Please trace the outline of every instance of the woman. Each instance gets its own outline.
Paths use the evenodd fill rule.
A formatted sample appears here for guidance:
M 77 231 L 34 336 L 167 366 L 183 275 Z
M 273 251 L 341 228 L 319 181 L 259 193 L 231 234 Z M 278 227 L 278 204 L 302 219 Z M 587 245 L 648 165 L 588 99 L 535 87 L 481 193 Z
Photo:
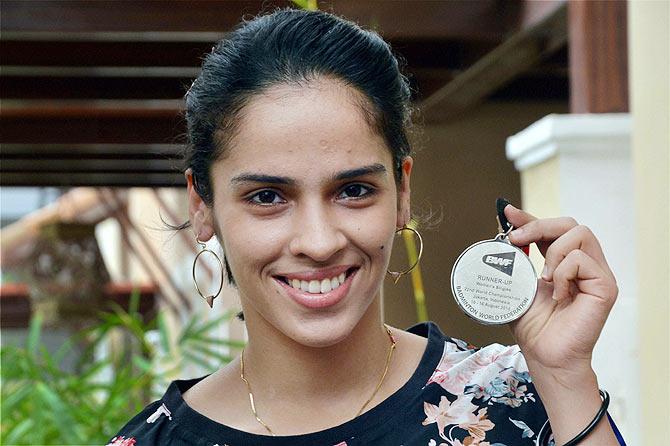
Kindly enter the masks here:
M 510 205 L 504 211 L 511 224 L 518 228 L 509 238 L 517 246 L 537 242 L 547 261 L 533 306 L 512 328 L 519 346 L 506 347 L 496 344 L 477 349 L 444 335 L 434 323 L 419 324 L 406 331 L 382 323 L 381 292 L 395 232 L 410 220 L 410 178 L 413 165 L 406 133 L 410 123 L 409 88 L 388 45 L 376 34 L 325 12 L 284 9 L 241 24 L 205 58 L 201 73 L 186 95 L 189 149 L 186 159 L 190 223 L 199 242 L 216 236 L 224 248 L 226 276 L 239 290 L 249 341 L 241 356 L 208 377 L 173 382 L 162 399 L 149 405 L 118 432 L 109 444 L 278 445 L 532 445 L 551 428 L 557 444 L 564 444 L 582 432 L 603 406 L 591 360 L 592 350 L 618 292 L 615 279 L 592 232 L 569 218 L 538 219 Z M 619 445 L 612 424 L 601 416 L 579 444 Z

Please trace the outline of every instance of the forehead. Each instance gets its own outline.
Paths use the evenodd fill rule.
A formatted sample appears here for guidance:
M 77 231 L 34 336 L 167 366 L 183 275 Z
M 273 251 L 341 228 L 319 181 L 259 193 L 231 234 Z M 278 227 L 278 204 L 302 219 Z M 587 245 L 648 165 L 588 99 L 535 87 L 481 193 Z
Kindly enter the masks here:
M 363 117 L 363 113 L 356 101 L 361 93 L 331 78 L 311 82 L 308 86 L 286 85 L 276 86 L 262 94 L 254 97 L 244 109 L 235 135 L 232 139 L 222 164 L 234 169 L 267 168 L 287 167 L 297 163 L 312 162 L 316 161 L 351 166 L 376 162 L 392 162 L 392 158 L 383 139 L 373 131 Z

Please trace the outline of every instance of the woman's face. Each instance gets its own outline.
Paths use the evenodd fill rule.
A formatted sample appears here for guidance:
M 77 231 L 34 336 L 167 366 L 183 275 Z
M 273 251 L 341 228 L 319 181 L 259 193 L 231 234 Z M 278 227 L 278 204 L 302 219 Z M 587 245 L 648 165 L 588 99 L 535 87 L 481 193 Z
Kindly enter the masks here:
M 202 211 L 200 216 L 191 214 L 195 229 L 205 240 L 217 231 L 239 290 L 247 325 L 276 329 L 301 344 L 317 347 L 332 345 L 347 336 L 361 319 L 379 293 L 390 255 L 396 227 L 401 227 L 409 219 L 409 176 L 413 162 L 408 156 L 403 165 L 403 179 L 399 191 L 394 179 L 392 157 L 382 138 L 371 131 L 351 97 L 356 91 L 334 80 L 322 79 L 309 87 L 279 86 L 255 98 L 245 109 L 239 130 L 224 158 L 212 165 L 214 205 L 210 213 L 201 202 L 191 208 Z M 191 191 L 192 203 L 199 198 Z

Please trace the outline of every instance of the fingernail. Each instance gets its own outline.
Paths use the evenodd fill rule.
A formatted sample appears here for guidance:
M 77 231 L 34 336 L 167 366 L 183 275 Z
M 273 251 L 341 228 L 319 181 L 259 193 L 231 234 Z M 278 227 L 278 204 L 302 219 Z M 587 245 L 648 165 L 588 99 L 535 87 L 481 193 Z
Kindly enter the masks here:
M 548 267 L 545 263 L 543 270 L 541 274 L 542 280 L 543 278 L 546 282 L 549 278 L 548 271 Z M 552 296 L 553 298 L 553 295 Z
M 510 203 L 506 198 L 502 197 L 498 197 L 496 201 L 496 207 L 499 213 Z

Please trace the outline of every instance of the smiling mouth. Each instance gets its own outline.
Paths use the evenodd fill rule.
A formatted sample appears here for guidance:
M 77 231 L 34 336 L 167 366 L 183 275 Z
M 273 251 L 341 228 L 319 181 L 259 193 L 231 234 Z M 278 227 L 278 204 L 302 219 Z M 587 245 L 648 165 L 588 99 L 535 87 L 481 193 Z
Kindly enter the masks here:
M 360 268 L 358 267 L 352 267 L 339 275 L 319 280 L 309 280 L 290 279 L 285 276 L 275 276 L 275 278 L 283 282 L 287 285 L 295 289 L 312 294 L 324 294 L 336 289 L 340 286 L 353 274 Z

